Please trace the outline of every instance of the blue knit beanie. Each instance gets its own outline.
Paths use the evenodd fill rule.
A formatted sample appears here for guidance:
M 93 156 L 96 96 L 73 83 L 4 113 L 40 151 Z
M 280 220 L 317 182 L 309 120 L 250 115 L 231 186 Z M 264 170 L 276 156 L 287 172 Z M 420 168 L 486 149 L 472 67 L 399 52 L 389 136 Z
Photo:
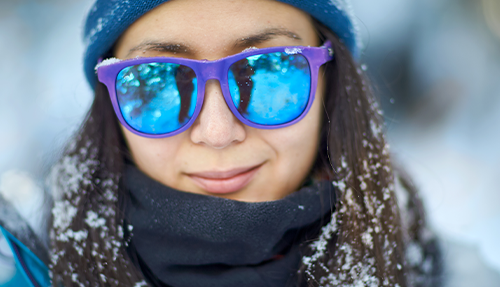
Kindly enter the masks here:
M 84 66 L 86 77 L 93 89 L 96 85 L 97 79 L 94 68 L 99 58 L 103 56 L 109 51 L 120 36 L 130 25 L 147 12 L 169 0 L 96 0 L 87 17 L 84 32 L 84 40 L 86 47 L 84 62 Z M 354 16 L 350 4 L 350 0 L 278 0 L 298 8 L 308 13 L 328 27 L 340 38 L 356 59 L 360 57 L 360 41 Z

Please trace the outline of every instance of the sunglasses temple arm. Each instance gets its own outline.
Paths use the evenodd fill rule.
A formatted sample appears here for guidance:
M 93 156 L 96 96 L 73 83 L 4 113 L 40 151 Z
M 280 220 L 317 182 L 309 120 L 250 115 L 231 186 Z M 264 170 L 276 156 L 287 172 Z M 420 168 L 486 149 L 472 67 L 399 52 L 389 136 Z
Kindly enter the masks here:
M 332 45 L 330 41 L 327 41 L 320 47 L 326 49 L 325 58 L 325 62 L 327 62 L 333 59 L 334 57 L 334 51 L 332 47 Z

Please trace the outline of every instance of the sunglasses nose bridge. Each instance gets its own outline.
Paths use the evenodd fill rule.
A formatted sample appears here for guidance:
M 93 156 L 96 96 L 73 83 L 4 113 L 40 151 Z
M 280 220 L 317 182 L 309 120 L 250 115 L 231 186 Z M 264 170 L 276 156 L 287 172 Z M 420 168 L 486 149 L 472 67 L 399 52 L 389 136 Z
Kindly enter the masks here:
M 220 83 L 222 79 L 222 71 L 224 67 L 222 61 L 208 61 L 204 63 L 203 63 L 201 71 L 203 79 L 206 81 L 213 79 L 218 80 Z

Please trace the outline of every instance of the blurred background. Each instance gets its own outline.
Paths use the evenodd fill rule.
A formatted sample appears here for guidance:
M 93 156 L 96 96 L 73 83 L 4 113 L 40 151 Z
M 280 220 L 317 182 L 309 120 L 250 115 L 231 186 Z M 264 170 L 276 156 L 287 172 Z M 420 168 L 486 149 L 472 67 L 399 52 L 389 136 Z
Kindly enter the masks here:
M 363 62 L 377 89 L 383 107 L 393 154 L 397 163 L 408 171 L 421 191 L 430 224 L 442 239 L 448 277 L 447 287 L 500 287 L 500 188 L 497 181 L 500 176 L 500 0 L 351 0 L 358 19 L 364 45 Z M 33 201 L 49 168 L 57 158 L 65 141 L 78 128 L 93 98 L 82 71 L 83 44 L 81 39 L 84 17 L 93 0 L 1 0 L 0 5 L 0 56 L 0 188 L 7 197 L 26 199 L 29 212 L 35 210 Z M 0 283 L 12 274 L 0 262 Z M 7 260 L 6 247 L 0 239 L 0 259 Z

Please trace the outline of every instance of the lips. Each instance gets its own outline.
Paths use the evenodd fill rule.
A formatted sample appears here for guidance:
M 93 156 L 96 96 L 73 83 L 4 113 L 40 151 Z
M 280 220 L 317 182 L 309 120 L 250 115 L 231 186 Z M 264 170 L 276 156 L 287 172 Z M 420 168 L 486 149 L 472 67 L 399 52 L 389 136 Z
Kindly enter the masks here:
M 243 188 L 248 185 L 263 164 L 253 166 L 249 167 L 238 168 L 226 171 L 208 171 L 188 174 L 195 184 L 209 193 L 216 194 L 227 194 L 235 192 Z

